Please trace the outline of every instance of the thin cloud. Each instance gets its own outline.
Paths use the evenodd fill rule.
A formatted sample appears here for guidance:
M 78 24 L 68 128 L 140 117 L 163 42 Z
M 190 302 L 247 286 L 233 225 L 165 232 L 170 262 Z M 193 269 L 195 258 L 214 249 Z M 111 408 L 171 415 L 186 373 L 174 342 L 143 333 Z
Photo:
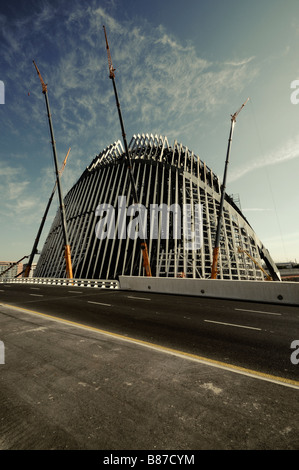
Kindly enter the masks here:
M 273 151 L 274 152 L 263 157 L 265 158 L 259 158 L 255 160 L 250 162 L 250 165 L 243 166 L 232 170 L 229 179 L 230 183 L 243 177 L 249 173 L 255 170 L 268 166 L 278 165 L 287 161 L 295 159 L 299 157 L 299 135 L 297 138 L 291 139 L 284 145 L 277 150 Z
M 242 59 L 238 61 L 229 61 L 225 62 L 225 65 L 233 66 L 235 67 L 239 67 L 245 65 L 246 65 L 255 59 L 255 57 L 254 56 L 244 59 Z
M 19 170 L 17 168 L 8 166 L 4 164 L 2 163 L 4 162 L 0 162 L 0 177 L 5 177 L 5 179 L 8 177 L 12 177 L 17 175 L 19 174 Z
M 120 132 L 112 85 L 108 77 L 108 65 L 103 28 L 106 24 L 122 110 L 124 115 L 128 136 L 140 132 L 165 133 L 172 139 L 175 130 L 186 135 L 196 133 L 200 114 L 213 112 L 220 104 L 228 101 L 234 92 L 240 92 L 259 73 L 251 58 L 213 63 L 198 55 L 193 43 L 182 43 L 161 25 L 154 26 L 141 18 L 138 28 L 132 19 L 119 21 L 107 10 L 91 0 L 87 7 L 78 1 L 68 3 L 67 14 L 62 5 L 53 9 L 48 2 L 43 2 L 38 12 L 31 13 L 14 23 L 1 15 L 0 19 L 7 46 L 1 60 L 5 62 L 9 80 L 12 85 L 22 84 L 10 98 L 10 108 L 18 111 L 6 117 L 2 126 L 21 135 L 22 129 L 15 126 L 15 121 L 21 122 L 33 131 L 23 139 L 35 141 L 41 153 L 50 150 L 48 126 L 40 83 L 31 60 L 36 60 L 48 88 L 56 142 L 61 163 L 69 147 L 73 148 L 64 176 L 64 187 L 69 188 L 81 174 L 86 165 L 98 152 L 120 137 Z M 34 184 L 44 188 L 44 178 L 51 189 L 53 173 L 50 156 L 48 160 L 39 159 L 37 169 L 41 175 Z M 32 210 L 29 185 L 23 185 L 20 194 L 24 201 L 22 208 L 24 212 Z M 23 173 L 13 174 L 15 184 L 23 178 Z M 64 27 L 54 27 L 58 14 Z M 21 210 L 18 204 L 13 212 Z M 27 96 L 27 85 L 31 96 Z
M 273 209 L 267 208 L 244 208 L 243 207 L 242 212 L 266 212 L 273 211 Z
M 244 88 L 256 74 L 256 68 L 246 66 L 253 58 L 240 60 L 239 63 L 227 62 L 222 64 L 209 62 L 198 56 L 194 46 L 181 44 L 160 25 L 155 28 L 145 22 L 142 29 L 135 26 L 133 21 L 119 22 L 102 7 L 95 7 L 93 2 L 86 10 L 80 3 L 75 3 L 66 20 L 66 32 L 59 29 L 53 37 L 46 36 L 48 52 L 60 45 L 59 52 L 54 66 L 49 67 L 44 58 L 38 63 L 49 88 L 49 92 L 59 103 L 61 125 L 65 133 L 67 127 L 78 133 L 95 129 L 97 119 L 105 125 L 114 119 L 111 109 L 113 105 L 112 89 L 108 79 L 108 67 L 102 25 L 106 23 L 116 71 L 116 78 L 121 96 L 121 101 L 127 113 L 150 127 L 154 121 L 158 127 L 168 121 L 174 127 L 178 127 L 178 120 L 189 118 L 192 123 L 193 113 L 207 112 L 225 101 L 223 97 L 234 91 Z M 32 24 L 32 30 L 35 34 L 42 30 L 46 31 L 56 13 L 45 3 L 37 19 Z M 12 52 L 17 55 L 24 37 L 22 32 L 8 31 Z M 25 117 L 29 113 L 24 109 L 18 111 Z M 34 111 L 36 118 L 40 108 Z M 40 85 L 36 82 L 35 89 Z

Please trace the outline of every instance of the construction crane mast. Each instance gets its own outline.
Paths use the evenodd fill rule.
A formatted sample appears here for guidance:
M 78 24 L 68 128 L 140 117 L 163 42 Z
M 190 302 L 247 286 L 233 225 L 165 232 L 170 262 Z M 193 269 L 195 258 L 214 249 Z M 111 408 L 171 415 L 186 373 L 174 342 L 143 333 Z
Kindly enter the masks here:
M 249 98 L 242 104 L 242 105 L 231 117 L 231 124 L 227 152 L 225 164 L 224 174 L 222 186 L 221 191 L 221 196 L 218 217 L 215 242 L 213 253 L 213 259 L 211 275 L 211 279 L 216 279 L 218 271 L 218 262 L 220 242 L 220 237 L 221 225 L 223 209 L 225 194 L 226 183 L 227 171 L 229 160 L 231 145 L 235 123 L 236 123 L 236 119 L 238 115 L 243 108 L 248 102 Z
M 108 60 L 109 74 L 109 78 L 112 80 L 115 97 L 120 123 L 125 150 L 127 161 L 128 170 L 132 188 L 134 203 L 137 204 L 138 202 L 137 190 L 133 173 L 132 163 L 128 148 L 124 126 L 121 111 L 118 95 L 115 82 L 115 69 L 113 68 L 111 55 L 108 42 L 105 26 L 103 26 L 105 37 Z M 147 278 L 152 276 L 151 271 L 149 259 L 148 250 L 147 244 L 145 238 L 141 242 L 141 247 L 143 259 L 143 264 Z
M 29 277 L 30 272 L 33 262 L 34 257 L 37 253 L 38 244 L 40 239 L 41 234 L 46 220 L 47 216 L 49 210 L 57 187 L 57 181 L 56 181 L 47 205 L 39 228 L 33 247 L 30 255 L 28 263 L 24 271 L 17 276 L 18 278 L 21 274 L 25 273 L 23 277 Z M 64 169 L 71 149 L 69 147 L 69 149 L 62 166 L 59 172 L 60 176 L 62 174 Z
M 54 161 L 56 176 L 56 180 L 58 191 L 59 197 L 61 218 L 62 224 L 63 234 L 65 249 L 65 253 L 66 267 L 67 277 L 71 279 L 73 278 L 72 266 L 71 257 L 71 252 L 68 238 L 65 211 L 60 180 L 60 176 L 58 168 L 56 145 L 55 141 L 49 104 L 47 89 L 47 84 L 45 84 L 37 66 L 33 59 L 33 63 L 35 67 L 41 83 L 42 87 L 42 93 L 44 94 L 45 98 L 48 117 L 52 146 Z

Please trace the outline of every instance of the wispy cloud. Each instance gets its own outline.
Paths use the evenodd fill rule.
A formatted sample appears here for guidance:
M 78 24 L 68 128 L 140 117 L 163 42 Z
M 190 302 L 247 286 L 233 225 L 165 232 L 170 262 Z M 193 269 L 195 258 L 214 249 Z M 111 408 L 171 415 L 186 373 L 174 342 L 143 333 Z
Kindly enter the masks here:
M 238 180 L 246 175 L 251 172 L 267 166 L 271 166 L 280 164 L 285 162 L 291 160 L 295 159 L 299 157 L 299 135 L 295 138 L 291 139 L 278 149 L 275 150 L 271 153 L 259 157 L 249 162 L 251 163 L 232 169 L 230 173 L 229 180 L 230 182 Z
M 233 93 L 241 91 L 258 73 L 253 57 L 214 63 L 199 56 L 193 43 L 182 43 L 161 25 L 152 25 L 141 19 L 138 25 L 131 19 L 118 20 L 111 9 L 105 8 L 93 0 L 87 4 L 75 1 L 57 3 L 55 8 L 47 1 L 41 2 L 39 9 L 13 22 L 1 15 L 2 33 L 6 43 L 1 61 L 5 64 L 9 88 L 15 89 L 10 95 L 10 113 L 2 124 L 9 131 L 17 134 L 21 145 L 26 145 L 30 139 L 36 142 L 36 168 L 34 174 L 40 171 L 40 178 L 36 178 L 35 184 L 43 187 L 44 179 L 50 182 L 53 175 L 50 160 L 42 159 L 37 155 L 45 149 L 50 152 L 50 142 L 41 87 L 31 60 L 36 60 L 44 79 L 47 83 L 57 145 L 61 162 L 70 146 L 72 148 L 69 162 L 64 175 L 64 187 L 70 188 L 92 158 L 106 146 L 121 137 L 111 82 L 108 77 L 108 65 L 102 24 L 106 25 L 121 103 L 129 137 L 134 133 L 140 132 L 165 133 L 171 140 L 179 128 L 182 135 L 191 135 L 196 132 L 199 114 L 213 112 L 219 104 L 227 102 Z M 31 179 L 29 171 L 19 190 L 18 204 L 13 207 L 15 212 L 32 211 L 32 197 L 30 185 L 25 183 Z M 13 183 L 24 179 L 24 174 L 18 172 L 13 175 Z M 31 131 L 22 136 L 22 125 Z M 59 28 L 55 20 L 60 17 Z M 10 197 L 8 205 L 14 201 Z M 30 90 L 30 98 L 26 95 Z
M 1 207 L 0 211 L 1 217 L 6 217 L 13 223 L 15 220 L 19 225 L 19 223 L 32 221 L 36 214 L 32 210 L 36 210 L 40 202 L 36 200 L 33 192 L 28 190 L 30 186 L 30 181 L 24 178 L 26 173 L 22 167 L 11 167 L 1 164 L 0 169 L 0 193 Z
M 253 55 L 252 57 L 246 58 L 244 60 L 244 58 L 240 60 L 230 61 L 225 62 L 226 65 L 230 66 L 239 67 L 245 65 L 246 65 L 255 59 L 255 58 Z
M 245 212 L 266 212 L 273 211 L 273 209 L 267 208 L 263 208 L 257 207 L 255 208 L 243 208 L 242 211 Z

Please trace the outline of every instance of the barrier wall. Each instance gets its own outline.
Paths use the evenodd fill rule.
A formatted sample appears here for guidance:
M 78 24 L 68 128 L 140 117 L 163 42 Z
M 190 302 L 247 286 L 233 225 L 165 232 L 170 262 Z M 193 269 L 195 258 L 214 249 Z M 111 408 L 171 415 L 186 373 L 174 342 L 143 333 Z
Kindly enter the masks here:
M 20 278 L 4 279 L 0 279 L 1 284 L 7 283 L 28 284 L 37 284 L 50 285 L 76 287 L 91 287 L 98 288 L 119 289 L 119 282 L 115 280 L 83 279 L 54 278 Z
M 130 276 L 120 276 L 119 281 L 114 280 L 78 279 L 54 278 L 26 278 L 0 279 L 1 284 L 8 283 L 43 284 L 61 286 L 86 287 L 129 290 L 139 292 L 148 292 L 172 294 L 225 299 L 264 302 L 299 306 L 299 283 L 295 282 L 250 281 L 213 280 L 209 279 L 192 279 L 151 277 L 153 278 Z
M 278 304 L 299 305 L 299 284 L 295 282 L 252 281 L 213 280 L 209 279 L 163 278 L 156 278 L 120 276 L 119 280 L 121 289 L 126 290 L 161 293 L 184 295 L 212 298 L 216 298 L 274 303 Z

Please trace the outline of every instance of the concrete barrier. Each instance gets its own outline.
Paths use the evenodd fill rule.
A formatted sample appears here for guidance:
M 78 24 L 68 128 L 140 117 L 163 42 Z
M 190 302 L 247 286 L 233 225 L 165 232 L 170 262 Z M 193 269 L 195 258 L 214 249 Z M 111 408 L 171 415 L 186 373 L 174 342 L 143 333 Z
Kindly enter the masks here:
M 129 276 L 120 276 L 119 281 L 113 280 L 80 279 L 50 278 L 26 278 L 0 279 L 0 284 L 6 283 L 39 284 L 59 285 L 72 287 L 91 287 L 109 289 L 116 289 L 129 290 L 138 292 L 150 292 L 204 297 L 263 302 L 292 305 L 299 306 L 299 283 L 295 282 L 250 281 L 213 280 L 209 279 L 163 278 L 151 277 L 153 278 Z
M 78 287 L 89 287 L 111 289 L 119 289 L 119 282 L 115 280 L 86 279 L 79 279 L 57 278 L 33 278 L 20 278 L 4 279 L 0 279 L 0 284 L 8 283 L 23 284 L 43 284 L 59 286 Z
M 184 295 L 192 296 L 238 300 L 242 300 L 280 304 L 299 305 L 299 284 L 295 282 L 252 281 L 213 280 L 209 279 L 163 278 L 151 277 L 153 278 L 141 277 L 120 276 L 119 280 L 120 284 L 120 289 L 125 290 L 171 294 Z

